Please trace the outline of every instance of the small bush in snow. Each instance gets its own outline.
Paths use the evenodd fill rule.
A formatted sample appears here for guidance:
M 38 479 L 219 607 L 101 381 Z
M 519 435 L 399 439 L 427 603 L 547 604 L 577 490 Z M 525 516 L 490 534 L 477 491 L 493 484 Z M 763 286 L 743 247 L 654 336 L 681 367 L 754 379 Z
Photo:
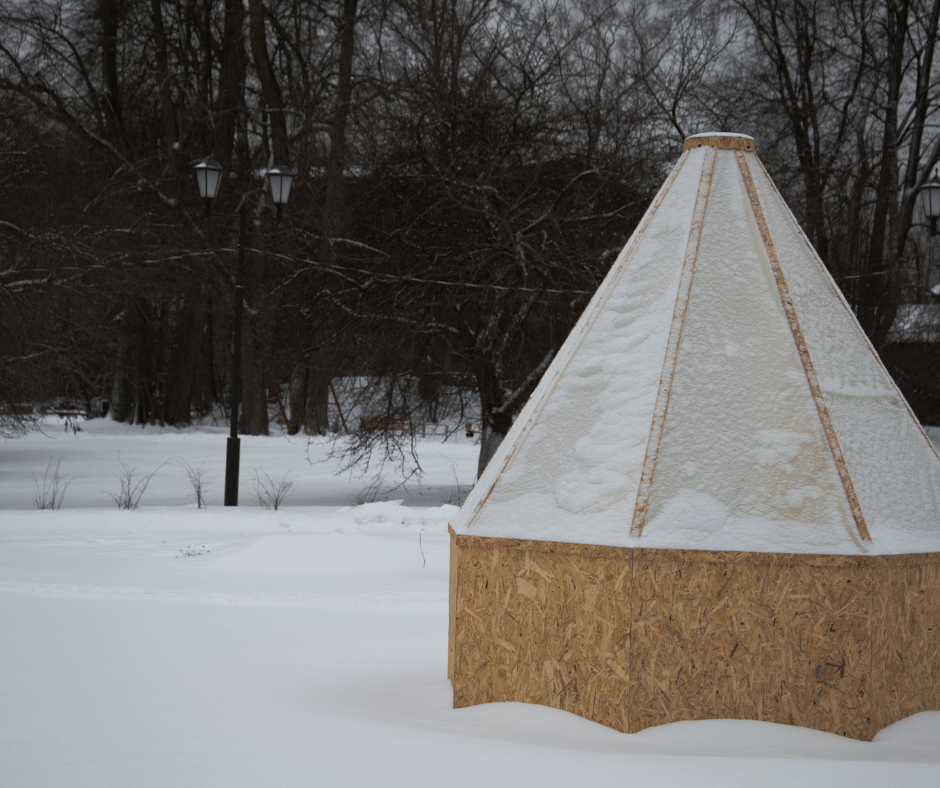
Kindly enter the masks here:
M 379 474 L 374 477 L 364 489 L 351 499 L 351 504 L 357 506 L 376 502 L 383 493 L 384 483 L 384 477 Z
M 255 469 L 253 481 L 258 502 L 262 508 L 277 510 L 292 492 L 293 484 L 289 471 L 280 479 L 275 479 L 265 472 Z
M 184 459 L 178 458 L 171 463 L 179 468 L 192 489 L 193 495 L 198 508 L 206 508 L 205 492 L 207 487 L 206 466 L 207 461 L 205 461 L 199 466 L 195 467 L 191 465 Z
M 135 468 L 130 467 L 122 460 L 120 460 L 121 470 L 118 476 L 120 484 L 120 490 L 119 494 L 107 493 L 120 509 L 137 509 L 140 501 L 152 478 L 160 466 L 149 474 L 143 475 Z
M 455 462 L 450 460 L 451 469 L 454 482 L 454 486 L 450 494 L 446 495 L 443 503 L 459 507 L 462 505 L 472 489 L 472 485 L 462 485 L 457 470 Z
M 44 510 L 55 510 L 60 508 L 66 491 L 72 480 L 64 481 L 60 474 L 60 467 L 61 459 L 53 461 L 51 454 L 44 473 L 41 488 L 37 478 L 34 475 L 34 484 L 36 488 L 36 494 L 34 500 L 37 509 Z

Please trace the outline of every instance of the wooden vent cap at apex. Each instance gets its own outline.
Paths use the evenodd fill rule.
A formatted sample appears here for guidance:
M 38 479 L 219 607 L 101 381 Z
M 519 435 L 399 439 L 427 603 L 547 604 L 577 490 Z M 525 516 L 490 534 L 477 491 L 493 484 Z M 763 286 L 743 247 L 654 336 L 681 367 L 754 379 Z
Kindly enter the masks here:
M 683 151 L 707 146 L 722 149 L 731 149 L 752 152 L 756 151 L 756 143 L 752 137 L 745 135 L 725 133 L 706 133 L 685 138 Z

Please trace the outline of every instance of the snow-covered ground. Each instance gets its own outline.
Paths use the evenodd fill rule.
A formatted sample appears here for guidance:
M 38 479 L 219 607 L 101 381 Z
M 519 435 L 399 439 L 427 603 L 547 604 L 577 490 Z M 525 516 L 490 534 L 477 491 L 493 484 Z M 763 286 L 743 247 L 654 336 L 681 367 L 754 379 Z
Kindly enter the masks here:
M 42 433 L 0 443 L 0 785 L 12 788 L 106 786 L 479 786 L 484 785 L 829 786 L 940 785 L 940 711 L 897 722 L 870 744 L 794 727 L 739 721 L 683 722 L 626 736 L 558 710 L 502 703 L 454 711 L 446 674 L 448 541 L 445 524 L 457 509 L 440 501 L 456 499 L 455 481 L 472 483 L 478 449 L 461 434 L 445 442 L 430 439 L 419 445 L 424 481 L 389 493 L 397 479 L 390 473 L 381 487 L 368 489 L 370 480 L 331 475 L 337 464 L 326 459 L 328 444 L 281 437 L 242 439 L 242 507 L 221 508 L 225 429 L 140 430 L 97 419 L 75 434 L 53 420 Z M 118 510 L 109 494 L 119 493 L 121 462 L 140 476 L 156 471 L 137 511 Z M 33 502 L 51 456 L 68 485 L 62 509 L 37 512 Z M 293 494 L 277 512 L 259 507 L 252 483 L 254 472 L 294 482 Z M 205 467 L 209 509 L 196 509 L 183 464 Z
M 208 505 L 223 503 L 227 427 L 203 426 L 185 430 L 121 424 L 105 419 L 71 421 L 51 416 L 42 423 L 42 431 L 29 433 L 22 438 L 0 442 L 0 509 L 33 508 L 38 486 L 41 491 L 50 461 L 59 463 L 60 477 L 72 481 L 65 495 L 65 508 L 112 507 L 128 471 L 133 475 L 132 486 L 153 475 L 140 500 L 140 506 L 180 506 L 195 502 L 192 486 L 187 479 L 187 469 L 202 469 Z M 293 486 L 285 506 L 342 506 L 369 500 L 401 500 L 408 506 L 436 506 L 457 501 L 457 484 L 463 496 L 473 486 L 480 447 L 459 428 L 445 439 L 442 427 L 440 436 L 418 442 L 423 477 L 401 486 L 403 477 L 392 464 L 380 470 L 375 461 L 367 473 L 337 474 L 340 459 L 329 459 L 333 442 L 329 437 L 309 440 L 304 436 L 241 437 L 239 504 L 259 507 L 255 480 L 279 482 L 286 478 Z

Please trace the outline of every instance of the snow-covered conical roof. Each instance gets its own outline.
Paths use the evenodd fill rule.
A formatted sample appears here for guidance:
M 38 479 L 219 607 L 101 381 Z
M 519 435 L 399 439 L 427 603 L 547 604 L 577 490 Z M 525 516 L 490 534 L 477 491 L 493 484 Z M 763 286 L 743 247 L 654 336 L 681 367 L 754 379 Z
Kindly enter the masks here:
M 758 159 L 752 137 L 714 133 L 688 138 L 681 158 L 451 525 L 458 534 L 620 546 L 842 554 L 940 551 L 940 460 L 843 298 Z

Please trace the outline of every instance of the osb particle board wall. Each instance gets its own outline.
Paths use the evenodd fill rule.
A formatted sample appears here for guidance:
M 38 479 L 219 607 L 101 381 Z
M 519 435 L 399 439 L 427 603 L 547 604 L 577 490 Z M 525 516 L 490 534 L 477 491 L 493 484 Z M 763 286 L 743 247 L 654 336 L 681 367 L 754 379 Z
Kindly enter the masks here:
M 525 701 L 560 708 L 628 733 L 677 720 L 736 718 L 795 724 L 867 740 L 888 724 L 920 711 L 940 708 L 940 554 L 865 557 L 631 549 L 452 535 L 450 665 L 455 708 L 493 701 Z

